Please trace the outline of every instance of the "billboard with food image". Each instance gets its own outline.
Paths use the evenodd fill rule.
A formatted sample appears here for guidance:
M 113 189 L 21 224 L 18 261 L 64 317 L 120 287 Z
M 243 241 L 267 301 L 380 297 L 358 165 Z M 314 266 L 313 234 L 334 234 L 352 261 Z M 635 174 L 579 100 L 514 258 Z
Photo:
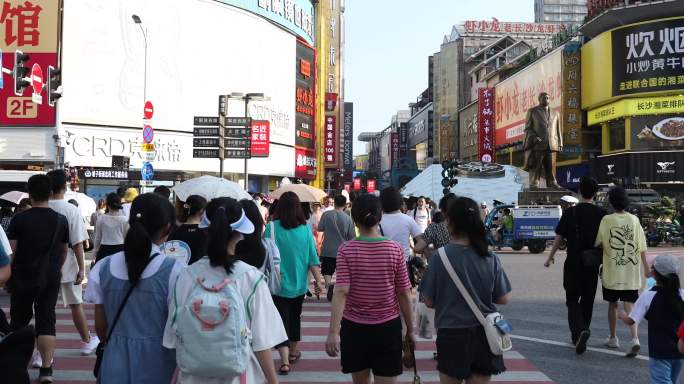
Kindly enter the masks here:
M 632 144 L 632 149 L 671 149 L 684 147 L 684 116 L 680 115 L 655 115 L 653 116 L 636 116 L 631 118 Z

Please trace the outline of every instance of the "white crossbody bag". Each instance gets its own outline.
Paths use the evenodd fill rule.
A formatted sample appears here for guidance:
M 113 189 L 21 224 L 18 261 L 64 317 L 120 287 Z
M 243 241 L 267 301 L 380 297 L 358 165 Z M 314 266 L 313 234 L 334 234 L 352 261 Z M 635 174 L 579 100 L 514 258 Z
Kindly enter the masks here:
M 456 273 L 447 256 L 443 246 L 438 251 L 442 262 L 448 273 L 473 313 L 484 329 L 485 333 L 490 349 L 493 354 L 498 356 L 512 349 L 512 342 L 510 336 L 502 330 L 498 325 L 505 321 L 503 315 L 497 312 L 491 313 L 485 317 L 482 312 L 474 301 Z

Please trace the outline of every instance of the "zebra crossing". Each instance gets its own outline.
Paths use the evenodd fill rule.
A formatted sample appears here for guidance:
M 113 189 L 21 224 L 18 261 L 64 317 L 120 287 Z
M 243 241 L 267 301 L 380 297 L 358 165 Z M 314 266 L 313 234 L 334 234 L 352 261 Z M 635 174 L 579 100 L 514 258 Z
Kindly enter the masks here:
M 339 358 L 331 358 L 326 355 L 324 346 L 327 335 L 330 316 L 330 303 L 313 298 L 305 300 L 302 321 L 302 341 L 299 345 L 302 352 L 302 359 L 293 366 L 290 375 L 279 377 L 281 383 L 320 384 L 327 383 L 351 383 L 351 377 L 341 373 Z M 57 346 L 54 365 L 55 382 L 59 384 L 77 384 L 96 383 L 91 372 L 95 360 L 94 356 L 81 356 L 79 348 L 80 338 L 72 323 L 70 310 L 58 303 L 57 310 Z M 504 356 L 507 372 L 493 378 L 493 382 L 513 384 L 548 384 L 553 382 L 517 351 L 510 351 Z M 418 339 L 416 355 L 419 374 L 424 384 L 439 383 L 439 377 L 433 355 L 435 348 L 433 340 Z M 92 333 L 93 331 L 94 307 L 86 303 L 86 312 Z M 398 383 L 413 383 L 413 372 L 407 370 L 399 379 Z M 37 378 L 38 371 L 33 368 L 30 372 L 33 379 Z M 279 367 L 278 354 L 274 350 L 273 357 Z

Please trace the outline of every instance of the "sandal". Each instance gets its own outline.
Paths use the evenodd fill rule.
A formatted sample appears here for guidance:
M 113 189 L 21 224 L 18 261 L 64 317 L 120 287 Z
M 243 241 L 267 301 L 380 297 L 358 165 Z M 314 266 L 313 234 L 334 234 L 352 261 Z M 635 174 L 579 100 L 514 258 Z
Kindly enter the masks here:
M 279 374 L 283 376 L 285 376 L 289 374 L 290 372 L 290 365 L 288 364 L 282 364 L 279 369 Z
M 289 359 L 288 359 L 290 364 L 295 364 L 299 361 L 302 356 L 302 352 L 300 351 L 296 354 L 290 354 Z

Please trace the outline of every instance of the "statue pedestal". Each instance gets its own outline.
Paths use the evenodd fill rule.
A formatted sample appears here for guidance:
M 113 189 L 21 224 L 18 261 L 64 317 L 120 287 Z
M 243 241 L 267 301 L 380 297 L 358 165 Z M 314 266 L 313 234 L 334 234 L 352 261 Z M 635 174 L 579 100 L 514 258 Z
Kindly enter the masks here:
M 554 205 L 559 204 L 562 196 L 569 195 L 574 195 L 571 191 L 563 189 L 525 189 L 518 193 L 518 205 Z

